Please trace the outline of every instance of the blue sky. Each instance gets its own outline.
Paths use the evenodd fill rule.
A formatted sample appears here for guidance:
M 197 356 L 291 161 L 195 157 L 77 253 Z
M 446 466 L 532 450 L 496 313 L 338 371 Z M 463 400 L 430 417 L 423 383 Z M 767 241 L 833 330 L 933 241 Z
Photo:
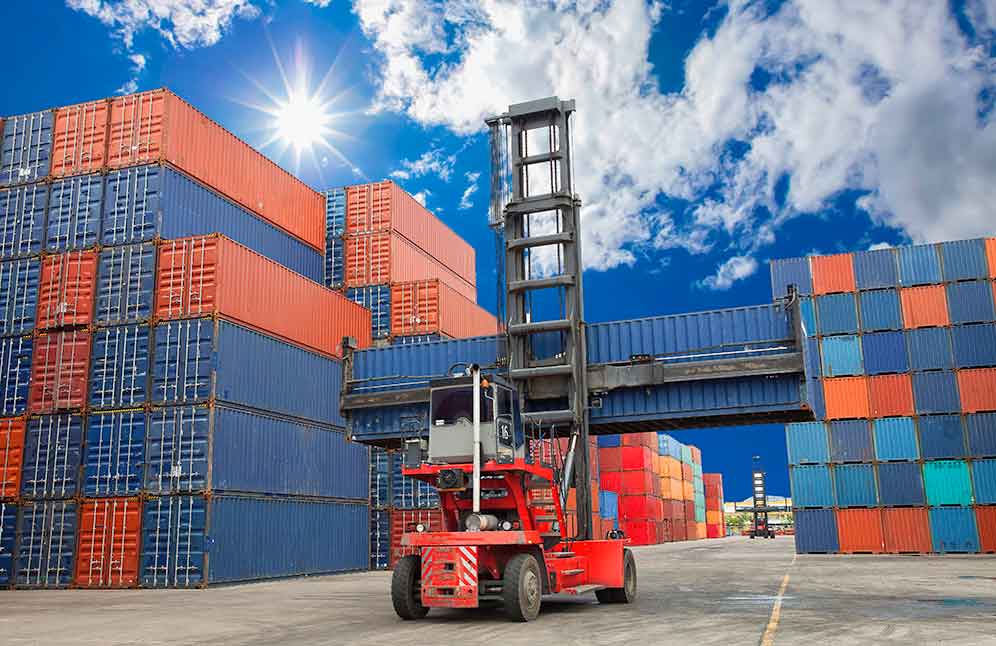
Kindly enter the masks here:
M 0 114 L 13 114 L 112 95 L 119 91 L 167 86 L 255 146 L 273 138 L 273 117 L 258 109 L 286 95 L 280 69 L 293 81 L 305 74 L 309 93 L 317 89 L 333 114 L 327 148 L 299 161 L 277 141 L 263 150 L 316 188 L 393 176 L 478 249 L 479 301 L 494 310 L 493 242 L 486 220 L 488 150 L 480 120 L 514 102 L 553 93 L 577 98 L 576 159 L 580 192 L 585 202 L 586 314 L 591 322 L 770 301 L 767 259 L 994 233 L 991 205 L 996 202 L 996 130 L 992 120 L 996 0 L 967 0 L 957 2 L 810 0 L 774 1 L 612 0 L 585 2 L 335 0 L 40 0 L 2 3 L 6 50 L 17 53 L 17 74 L 7 74 Z M 746 498 L 751 455 L 763 455 L 774 491 L 788 491 L 782 427 L 678 432 L 679 439 L 702 446 L 706 470 L 724 472 L 730 497 Z

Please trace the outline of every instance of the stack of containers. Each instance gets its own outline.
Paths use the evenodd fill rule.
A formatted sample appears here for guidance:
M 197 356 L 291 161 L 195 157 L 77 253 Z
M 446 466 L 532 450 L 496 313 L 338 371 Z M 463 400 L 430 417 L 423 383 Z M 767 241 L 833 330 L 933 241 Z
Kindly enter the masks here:
M 706 521 L 706 505 L 701 453 L 697 447 L 690 446 L 692 460 L 693 480 L 695 523 L 695 539 L 701 539 L 707 538 Z
M 375 447 L 370 447 L 370 568 L 375 569 L 390 569 L 403 556 L 414 552 L 401 544 L 403 533 L 412 531 L 420 523 L 435 529 L 441 529 L 442 519 L 438 494 L 432 486 L 425 482 L 402 475 L 401 452 Z
M 0 435 L 3 513 L 0 523 L 0 568 L 18 587 L 179 587 L 366 567 L 366 450 L 346 443 L 335 402 L 340 378 L 338 338 L 349 333 L 369 345 L 369 313 L 321 286 L 324 217 L 322 197 L 164 89 L 6 119 L 0 167 L 0 309 L 3 313 L 0 382 L 4 396 Z M 342 536 L 341 549 L 329 554 L 320 535 L 326 530 Z
M 663 540 L 668 542 L 673 541 L 683 541 L 689 539 L 685 522 L 685 504 L 683 480 L 682 453 L 682 444 L 669 435 L 662 433 L 658 433 L 658 454 L 661 465 L 660 472 L 660 486 L 663 510 L 664 525 Z
M 324 191 L 326 203 L 326 228 L 324 266 L 324 285 L 330 289 L 341 290 L 343 286 L 344 276 L 344 242 L 343 237 L 345 230 L 346 192 L 344 188 L 335 188 Z
M 798 552 L 975 552 L 996 550 L 996 423 L 996 259 L 996 242 L 976 239 L 788 261 L 796 270 L 790 278 L 782 267 L 772 266 L 776 297 L 790 280 L 800 286 L 807 350 L 807 379 L 821 390 L 825 404 L 818 422 L 788 425 L 787 430 Z
M 726 528 L 724 510 L 724 500 L 722 480 L 722 475 L 717 473 L 703 474 L 703 478 L 705 490 L 706 522 L 706 528 L 707 538 L 721 538 L 726 536 Z

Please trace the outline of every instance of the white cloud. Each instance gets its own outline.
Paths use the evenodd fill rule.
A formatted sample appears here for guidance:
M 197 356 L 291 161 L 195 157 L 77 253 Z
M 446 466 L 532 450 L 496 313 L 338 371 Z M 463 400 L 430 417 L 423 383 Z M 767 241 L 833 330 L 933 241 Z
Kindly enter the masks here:
M 729 0 L 725 18 L 711 36 L 702 36 L 685 61 L 685 87 L 680 93 L 662 94 L 647 55 L 656 24 L 671 19 L 661 4 L 634 0 L 525 3 L 508 0 L 458 1 L 355 0 L 354 7 L 379 56 L 380 108 L 401 111 L 425 126 L 442 125 L 463 136 L 480 131 L 484 117 L 504 111 L 508 104 L 554 94 L 578 99 L 575 139 L 576 188 L 582 197 L 586 266 L 602 269 L 633 262 L 642 248 L 683 248 L 695 254 L 730 246 L 733 255 L 709 281 L 716 289 L 749 269 L 752 254 L 774 241 L 779 226 L 792 216 L 825 210 L 843 190 L 868 193 L 860 204 L 880 222 L 903 230 L 916 241 L 991 233 L 991 204 L 996 203 L 996 129 L 990 114 L 981 115 L 979 94 L 992 83 L 994 65 L 985 48 L 966 40 L 945 3 L 916 0 L 788 0 L 772 15 L 761 2 Z M 992 0 L 971 0 L 973 25 L 993 23 Z
M 472 200 L 473 195 L 479 190 L 478 182 L 481 172 L 467 172 L 465 176 L 468 182 L 468 185 L 462 194 L 458 209 L 463 210 L 467 210 L 473 208 L 474 204 Z
M 885 242 L 872 243 L 868 248 L 869 251 L 873 251 L 886 249 L 890 249 L 894 246 Z
M 745 256 L 733 256 L 717 267 L 716 273 L 700 281 L 699 285 L 706 288 L 719 291 L 729 290 L 735 282 L 742 280 L 754 274 L 758 268 L 758 262 L 753 257 Z
M 412 197 L 423 206 L 426 207 L 428 197 L 432 195 L 431 191 L 426 189 L 412 194 Z
M 447 155 L 438 147 L 425 152 L 417 160 L 410 160 L 406 159 L 401 161 L 401 168 L 390 172 L 391 177 L 402 181 L 420 177 L 429 174 L 434 174 L 444 181 L 449 181 L 456 159 L 456 154 Z
M 135 93 L 138 89 L 138 77 L 144 70 L 147 63 L 147 58 L 142 54 L 134 53 L 127 56 L 131 64 L 131 78 L 121 86 L 116 92 L 118 94 L 128 94 Z
M 321 8 L 325 8 L 331 5 L 332 0 L 302 0 L 307 4 L 311 4 L 317 7 Z

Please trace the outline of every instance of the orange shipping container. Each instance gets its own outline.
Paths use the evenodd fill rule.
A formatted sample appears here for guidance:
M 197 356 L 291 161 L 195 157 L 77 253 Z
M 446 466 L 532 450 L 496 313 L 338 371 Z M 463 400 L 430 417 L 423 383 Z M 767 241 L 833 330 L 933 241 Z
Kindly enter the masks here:
M 682 463 L 682 480 L 684 481 L 691 482 L 694 477 L 694 471 L 692 465 L 684 463 Z
M 684 500 L 684 484 L 680 479 L 672 478 L 668 478 L 667 481 L 668 485 L 667 492 L 662 489 L 662 496 L 672 500 Z M 694 484 L 693 486 L 693 492 L 694 490 Z
M 77 586 L 97 588 L 130 587 L 137 585 L 139 568 L 142 505 L 138 498 L 84 500 L 81 509 L 77 558 L 74 582 Z
M 826 418 L 830 420 L 839 419 L 866 418 L 870 417 L 870 407 L 866 377 L 839 377 L 826 379 L 823 381 L 826 412 Z
M 686 501 L 693 501 L 695 493 L 694 490 L 694 483 L 686 480 L 682 484 L 682 499 Z
M 34 341 L 28 407 L 30 413 L 50 413 L 58 410 L 82 408 L 86 404 L 91 350 L 91 336 L 89 332 L 79 331 L 67 331 L 39 335 Z
M 945 288 L 942 284 L 925 286 L 905 288 L 900 290 L 904 325 L 906 329 L 937 326 L 946 326 L 950 324 Z
M 217 315 L 328 356 L 341 356 L 341 341 L 344 336 L 354 336 L 362 349 L 371 345 L 371 315 L 369 311 L 346 298 L 223 236 L 212 235 L 163 242 L 160 247 L 156 283 L 156 316 L 161 319 L 178 319 Z
M 707 510 L 706 515 L 706 524 L 720 524 L 722 521 L 722 512 L 717 510 Z
M 324 251 L 325 233 L 325 200 L 321 195 L 168 90 L 161 89 L 111 99 L 107 166 L 112 169 L 161 162 L 169 163 L 218 191 L 319 251 Z
M 980 542 L 980 552 L 987 553 L 996 553 L 996 506 L 976 506 L 976 513 L 977 524 Z
M 701 466 L 702 461 L 700 448 L 690 445 L 689 447 L 692 458 L 692 463 L 696 464 Z
M 885 551 L 889 553 L 931 553 L 931 531 L 927 508 L 887 508 L 882 510 L 882 526 Z
M 391 335 L 396 336 L 442 334 L 452 338 L 464 338 L 497 334 L 499 330 L 497 320 L 491 313 L 437 279 L 430 280 L 396 283 L 391 287 Z
M 837 521 L 839 538 L 839 548 L 842 553 L 854 553 L 858 552 L 881 553 L 884 549 L 884 542 L 881 513 L 881 509 L 840 509 L 835 511 Z
M 895 375 L 882 375 L 868 377 L 868 382 L 871 417 L 875 418 L 914 415 L 914 407 L 911 374 L 897 374 Z
M 996 369 L 992 368 L 970 369 L 957 371 L 962 411 L 968 413 L 987 411 L 996 411 Z
M 996 238 L 990 238 L 986 240 L 986 247 L 988 260 L 989 276 L 992 278 L 996 279 Z M 994 283 L 994 289 L 996 289 L 996 283 Z
M 855 292 L 856 288 L 853 261 L 853 255 L 849 253 L 825 256 L 811 256 L 811 265 L 813 277 L 813 286 L 814 294 L 818 295 L 842 292 Z
M 438 279 L 469 300 L 476 302 L 476 287 L 436 260 L 395 231 L 347 236 L 344 245 L 344 283 L 347 288 L 389 284 L 403 282 Z
M 19 495 L 25 431 L 26 423 L 24 417 L 0 419 L 0 500 L 15 498 Z
M 660 475 L 671 478 L 677 478 L 680 480 L 682 468 L 681 467 L 681 462 L 676 458 L 669 456 L 661 456 L 662 470 Z
M 469 283 L 476 286 L 475 249 L 465 241 L 409 194 L 390 180 L 380 182 L 346 187 L 346 211 L 345 234 L 351 235 L 390 231 L 397 232 Z
M 55 178 L 101 171 L 106 161 L 108 127 L 109 121 L 109 101 L 101 100 L 56 109 L 53 134 L 50 174 Z
M 41 267 L 36 323 L 38 329 L 46 329 L 66 326 L 86 325 L 92 322 L 94 313 L 98 257 L 97 250 L 72 252 L 44 257 Z

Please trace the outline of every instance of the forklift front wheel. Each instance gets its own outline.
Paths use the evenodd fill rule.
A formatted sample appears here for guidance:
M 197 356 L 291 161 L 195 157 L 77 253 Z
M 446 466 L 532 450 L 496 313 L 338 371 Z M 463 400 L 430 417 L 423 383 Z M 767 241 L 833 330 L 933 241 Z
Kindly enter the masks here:
M 417 588 L 421 574 L 420 556 L 410 555 L 404 557 L 397 562 L 393 573 L 391 591 L 392 602 L 397 615 L 404 620 L 414 620 L 423 618 L 429 613 L 429 608 L 421 604 L 420 594 Z
M 542 582 L 540 576 L 540 569 L 536 558 L 530 554 L 517 554 L 507 562 L 503 578 L 503 590 L 504 604 L 506 611 L 513 620 L 521 622 L 531 621 L 538 616 L 542 598 Z
M 619 588 L 607 588 L 596 591 L 596 597 L 600 603 L 606 604 L 613 603 L 631 603 L 636 600 L 637 590 L 637 574 L 635 560 L 630 549 L 624 549 L 624 576 L 623 587 Z

